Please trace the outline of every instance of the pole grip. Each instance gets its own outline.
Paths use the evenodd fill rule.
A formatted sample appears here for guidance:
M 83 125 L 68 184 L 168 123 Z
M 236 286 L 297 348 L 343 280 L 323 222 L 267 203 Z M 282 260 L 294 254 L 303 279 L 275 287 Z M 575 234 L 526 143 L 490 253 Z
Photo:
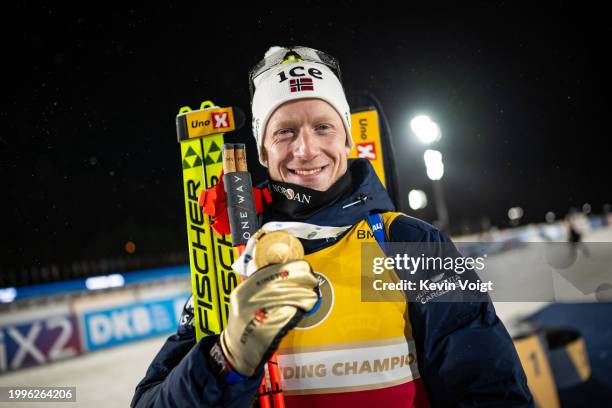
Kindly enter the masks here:
M 258 222 L 254 203 L 251 177 L 248 172 L 235 172 L 223 175 L 223 181 L 226 194 L 226 199 L 232 239 L 232 244 L 235 246 L 242 244 L 246 244 L 248 240 L 258 229 Z

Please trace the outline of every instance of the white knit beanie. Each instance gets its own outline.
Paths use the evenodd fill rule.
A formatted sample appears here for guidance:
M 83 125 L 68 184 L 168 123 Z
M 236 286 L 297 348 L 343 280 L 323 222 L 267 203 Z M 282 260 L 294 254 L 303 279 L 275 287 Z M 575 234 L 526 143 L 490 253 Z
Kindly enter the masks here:
M 283 104 L 289 101 L 307 98 L 317 98 L 326 101 L 337 111 L 343 121 L 346 135 L 346 145 L 352 149 L 353 143 L 350 131 L 351 126 L 350 109 L 340 80 L 328 66 L 323 63 L 310 60 L 290 60 L 279 64 L 261 74 L 253 79 L 254 91 L 252 101 L 252 129 L 257 145 L 260 164 L 266 166 L 262 158 L 264 134 L 268 120 L 274 111 Z M 271 47 L 265 56 L 266 58 L 279 54 L 280 58 L 292 49 L 277 47 Z

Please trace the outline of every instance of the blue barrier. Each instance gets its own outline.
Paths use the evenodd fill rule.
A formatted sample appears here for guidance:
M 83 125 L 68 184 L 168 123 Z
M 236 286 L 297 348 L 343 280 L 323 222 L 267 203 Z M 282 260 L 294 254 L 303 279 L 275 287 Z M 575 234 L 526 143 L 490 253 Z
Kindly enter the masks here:
M 43 296 L 48 296 L 52 295 L 91 290 L 87 285 L 87 280 L 93 278 L 86 278 L 29 286 L 25 287 L 15 288 L 16 294 L 14 300 Z M 184 278 L 189 279 L 190 274 L 189 265 L 178 266 L 150 269 L 139 271 L 116 273 L 112 275 L 121 275 L 123 282 L 122 286 L 144 283 L 157 280 L 171 278 Z
M 90 351 L 101 349 L 148 338 L 159 335 L 172 333 L 178 327 L 180 312 L 190 293 L 186 292 L 175 297 L 151 301 L 142 301 L 131 304 L 121 305 L 106 309 L 99 309 L 83 313 L 82 318 L 85 337 L 84 341 L 86 349 Z

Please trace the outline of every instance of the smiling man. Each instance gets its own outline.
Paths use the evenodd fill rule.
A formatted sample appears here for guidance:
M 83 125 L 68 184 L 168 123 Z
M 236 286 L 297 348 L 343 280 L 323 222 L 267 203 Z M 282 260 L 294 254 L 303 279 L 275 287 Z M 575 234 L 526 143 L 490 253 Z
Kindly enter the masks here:
M 269 189 L 272 199 L 264 204 L 263 221 L 291 229 L 305 247 L 305 260 L 260 269 L 232 293 L 229 324 L 220 336 L 209 336 L 196 344 L 192 305 L 186 304 L 178 332 L 170 337 L 137 387 L 132 406 L 248 406 L 253 400 L 263 374 L 262 367 L 270 353 L 278 349 L 287 407 L 336 406 L 368 407 L 487 406 L 533 406 L 533 401 L 512 341 L 487 297 L 481 302 L 390 302 L 365 302 L 361 300 L 361 244 L 389 242 L 425 243 L 432 247 L 453 246 L 449 238 L 429 224 L 396 211 L 367 159 L 346 159 L 353 145 L 350 135 L 350 114 L 335 58 L 305 47 L 272 48 L 250 74 L 252 98 L 253 129 L 261 164 L 267 168 L 269 177 L 263 188 Z M 253 323 L 253 310 L 260 318 L 264 312 L 266 318 Z
M 262 153 L 262 160 L 267 166 L 270 179 L 290 183 L 320 191 L 326 191 L 347 171 L 347 156 L 350 150 L 346 137 L 347 133 L 339 115 L 329 103 L 319 99 L 303 99 L 288 102 L 276 109 L 266 127 Z

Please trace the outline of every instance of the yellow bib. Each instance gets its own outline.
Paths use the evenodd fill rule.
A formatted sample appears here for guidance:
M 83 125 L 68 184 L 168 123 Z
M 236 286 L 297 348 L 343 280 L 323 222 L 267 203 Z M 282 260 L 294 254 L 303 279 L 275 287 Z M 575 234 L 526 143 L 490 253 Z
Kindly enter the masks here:
M 361 302 L 361 244 L 366 243 L 377 243 L 367 222 L 363 220 L 358 223 L 338 242 L 317 252 L 307 255 L 306 259 L 319 276 L 322 295 L 322 304 L 314 314 L 303 319 L 282 341 L 279 348 L 279 357 L 285 393 L 289 395 L 341 392 L 375 389 L 401 384 L 419 377 L 416 362 L 416 354 L 405 302 Z M 401 213 L 386 213 L 382 215 L 387 233 L 391 222 Z

